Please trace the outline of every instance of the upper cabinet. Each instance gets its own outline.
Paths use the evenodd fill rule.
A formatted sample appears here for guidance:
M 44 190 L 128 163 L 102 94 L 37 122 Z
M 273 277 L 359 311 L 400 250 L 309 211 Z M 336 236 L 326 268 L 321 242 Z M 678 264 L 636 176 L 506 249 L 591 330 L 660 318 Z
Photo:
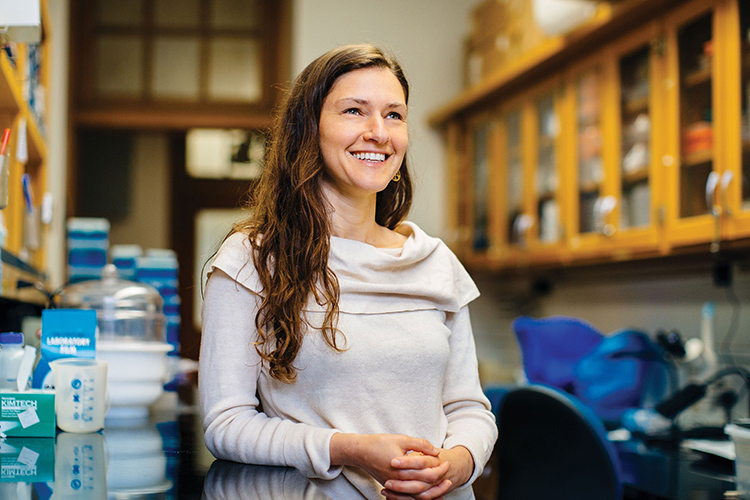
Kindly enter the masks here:
M 714 205 L 721 218 L 722 238 L 736 239 L 750 235 L 750 4 L 746 1 L 729 2 L 721 13 L 723 20 L 722 32 L 724 36 L 721 48 L 726 55 L 724 59 L 724 85 L 721 89 L 721 98 L 725 104 L 721 106 L 725 124 L 722 134 L 725 166 L 717 186 Z
M 453 192 L 449 198 L 457 250 L 471 263 L 492 268 L 608 261 L 669 254 L 677 250 L 714 251 L 750 236 L 750 4 L 742 0 L 680 0 L 648 2 L 625 0 L 579 29 L 555 40 L 546 39 L 544 48 L 523 56 L 524 64 L 508 62 L 434 114 L 431 121 L 438 127 L 448 126 L 453 139 L 448 142 Z M 472 182 L 470 190 L 459 178 L 464 175 Z

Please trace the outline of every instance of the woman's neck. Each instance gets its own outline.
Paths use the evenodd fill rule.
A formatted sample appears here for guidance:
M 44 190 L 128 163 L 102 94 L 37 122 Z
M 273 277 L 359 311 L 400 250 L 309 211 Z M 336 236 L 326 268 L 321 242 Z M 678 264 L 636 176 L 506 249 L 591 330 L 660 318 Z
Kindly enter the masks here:
M 360 197 L 346 196 L 332 188 L 324 189 L 325 195 L 332 207 L 331 220 L 331 235 L 338 237 L 359 241 L 378 247 L 400 247 L 406 237 L 377 224 L 375 217 L 376 211 L 376 194 Z

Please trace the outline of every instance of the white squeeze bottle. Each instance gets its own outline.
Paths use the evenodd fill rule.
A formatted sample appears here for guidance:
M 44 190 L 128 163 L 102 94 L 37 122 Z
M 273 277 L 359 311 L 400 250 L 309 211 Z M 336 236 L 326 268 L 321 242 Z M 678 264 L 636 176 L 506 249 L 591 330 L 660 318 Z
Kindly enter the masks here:
M 23 333 L 9 332 L 0 333 L 0 390 L 17 390 L 17 378 L 21 362 L 24 356 L 24 337 Z

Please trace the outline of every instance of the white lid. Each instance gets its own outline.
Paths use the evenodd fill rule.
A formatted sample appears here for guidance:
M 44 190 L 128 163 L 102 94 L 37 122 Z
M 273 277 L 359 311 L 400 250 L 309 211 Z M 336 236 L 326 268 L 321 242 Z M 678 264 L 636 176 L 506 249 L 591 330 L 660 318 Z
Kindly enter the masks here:
M 120 257 L 138 257 L 143 254 L 142 247 L 136 244 L 119 244 L 111 246 L 110 250 L 110 254 L 113 258 Z
M 110 228 L 110 223 L 108 219 L 104 218 L 93 218 L 76 217 L 67 219 L 67 225 L 68 231 L 92 231 L 109 232 Z

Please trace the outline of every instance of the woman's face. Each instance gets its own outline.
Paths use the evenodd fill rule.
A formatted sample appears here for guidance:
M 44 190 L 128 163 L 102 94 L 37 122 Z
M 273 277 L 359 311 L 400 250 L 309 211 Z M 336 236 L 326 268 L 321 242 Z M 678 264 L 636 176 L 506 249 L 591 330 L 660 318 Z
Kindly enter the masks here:
M 326 181 L 335 189 L 348 196 L 358 196 L 374 194 L 383 190 L 402 164 L 408 143 L 407 123 L 407 109 L 404 92 L 396 76 L 388 68 L 372 67 L 352 71 L 339 77 L 324 101 L 319 123 L 320 145 L 326 169 Z

